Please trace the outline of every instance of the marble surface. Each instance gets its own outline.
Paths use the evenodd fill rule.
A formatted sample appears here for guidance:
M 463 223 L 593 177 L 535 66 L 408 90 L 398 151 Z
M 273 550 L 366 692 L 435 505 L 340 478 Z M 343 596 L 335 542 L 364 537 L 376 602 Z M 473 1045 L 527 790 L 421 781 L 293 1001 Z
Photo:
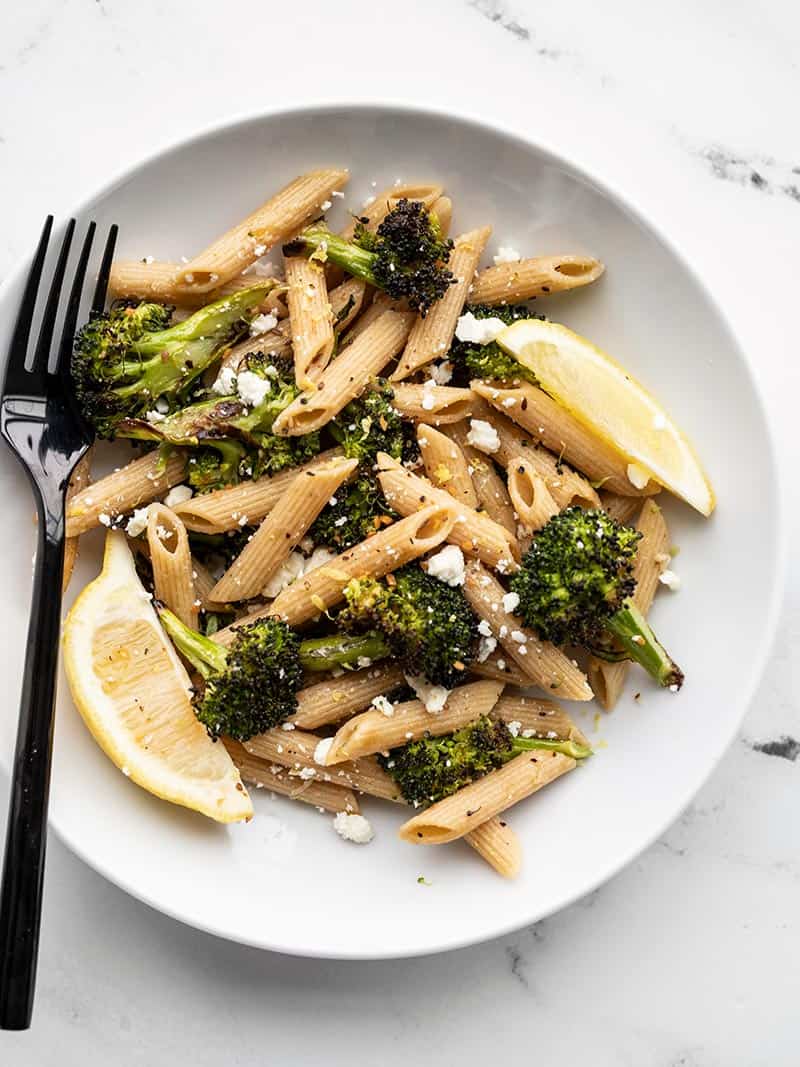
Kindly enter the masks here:
M 0 278 L 27 248 L 47 211 L 62 212 L 137 158 L 215 120 L 273 105 L 308 101 L 382 99 L 452 106 L 550 140 L 627 192 L 686 248 L 729 314 L 759 371 L 787 472 L 800 461 L 794 422 L 800 374 L 794 341 L 800 216 L 800 149 L 796 124 L 800 12 L 793 0 L 678 0 L 665 4 L 472 0 L 379 4 L 350 0 L 276 8 L 251 0 L 224 7 L 210 0 L 166 4 L 161 0 L 27 0 L 0 14 Z M 514 936 L 453 954 L 396 963 L 343 964 L 288 959 L 227 944 L 180 926 L 123 895 L 51 840 L 35 1025 L 27 1035 L 0 1034 L 0 1062 L 18 1067 L 71 1067 L 95 1062 L 146 1067 L 190 1063 L 198 1067 L 324 1062 L 333 1066 L 377 1058 L 382 1063 L 480 1064 L 501 1055 L 503 1063 L 588 1063 L 595 1067 L 741 1067 L 796 1064 L 800 875 L 800 723 L 800 675 L 794 654 L 800 642 L 800 569 L 791 558 L 783 616 L 763 684 L 734 744 L 697 798 L 663 838 L 620 875 L 580 903 Z M 792 493 L 787 514 L 796 538 L 799 501 Z

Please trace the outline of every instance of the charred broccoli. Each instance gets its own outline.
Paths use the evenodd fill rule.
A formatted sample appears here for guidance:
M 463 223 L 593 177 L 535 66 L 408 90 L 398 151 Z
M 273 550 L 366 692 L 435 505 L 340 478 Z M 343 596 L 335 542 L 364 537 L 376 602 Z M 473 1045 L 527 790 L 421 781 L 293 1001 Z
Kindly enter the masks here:
M 385 291 L 394 299 L 407 301 L 409 306 L 424 316 L 433 304 L 441 298 L 455 279 L 446 264 L 454 243 L 442 236 L 438 220 L 421 202 L 403 198 L 386 216 L 374 232 L 367 229 L 365 219 L 358 219 L 353 240 L 349 241 L 331 232 L 322 225 L 316 224 L 303 231 L 283 249 L 288 255 L 309 252 L 336 264 L 349 273 Z
M 456 340 L 451 347 L 448 357 L 454 365 L 454 383 L 465 386 L 474 378 L 494 380 L 522 380 L 536 383 L 535 375 L 512 356 L 501 349 L 494 340 L 482 345 L 471 341 L 460 341 Z M 499 306 L 473 305 L 464 306 L 464 314 L 472 313 L 476 319 L 498 318 L 508 326 L 521 319 L 540 318 L 545 316 L 534 316 L 524 304 Z
M 570 507 L 552 518 L 537 534 L 518 571 L 511 579 L 511 588 L 520 598 L 518 611 L 528 625 L 537 631 L 541 637 L 559 645 L 570 644 L 586 647 L 596 654 L 609 659 L 630 658 L 639 663 L 663 686 L 682 686 L 683 674 L 658 641 L 646 620 L 631 600 L 636 584 L 632 569 L 641 533 L 617 522 L 604 511 Z M 624 655 L 614 650 L 614 641 L 621 647 Z
M 398 460 L 415 459 L 418 453 L 413 421 L 402 417 L 392 404 L 394 392 L 389 383 L 382 379 L 377 379 L 373 386 L 347 405 L 328 425 L 331 434 L 342 447 L 346 457 L 358 459 L 361 464 L 373 464 L 378 452 L 384 452 Z
M 493 770 L 497 769 L 522 752 L 538 749 L 556 751 L 578 760 L 591 754 L 591 749 L 573 740 L 545 739 L 514 736 L 505 723 L 484 716 L 448 735 L 422 738 L 390 751 L 388 755 L 377 757 L 382 765 L 395 779 L 405 799 L 416 807 L 441 800 Z
M 107 313 L 92 317 L 76 336 L 72 358 L 71 371 L 81 409 L 100 437 L 114 438 L 120 421 L 126 418 L 141 418 L 161 397 L 180 402 L 190 384 L 219 358 L 225 346 L 237 337 L 275 282 L 269 281 L 242 291 L 204 307 L 182 322 L 169 326 L 171 309 L 153 303 L 142 303 L 135 307 L 118 305 Z
M 462 591 L 428 575 L 415 563 L 402 567 L 386 580 L 367 578 L 350 580 L 344 591 L 346 605 L 339 614 L 338 623 L 346 630 L 378 630 L 384 635 L 390 648 L 409 674 L 423 676 L 435 685 L 451 688 L 464 678 L 466 669 L 474 657 L 478 621 Z
M 366 473 L 337 490 L 334 503 L 328 503 L 310 528 L 309 535 L 316 545 L 332 547 L 342 551 L 359 543 L 393 520 L 395 516 L 386 501 L 377 478 L 371 473 Z

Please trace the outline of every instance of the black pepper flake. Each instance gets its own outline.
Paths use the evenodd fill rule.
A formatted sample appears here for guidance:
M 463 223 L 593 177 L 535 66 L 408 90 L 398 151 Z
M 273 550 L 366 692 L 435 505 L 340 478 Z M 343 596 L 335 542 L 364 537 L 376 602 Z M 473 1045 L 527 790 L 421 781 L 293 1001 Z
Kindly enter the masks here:
M 528 405 L 528 401 L 527 398 L 523 398 L 520 405 L 522 411 L 526 410 Z
M 544 286 L 541 287 L 543 293 L 548 293 L 551 291 L 550 290 L 549 286 L 542 285 Z

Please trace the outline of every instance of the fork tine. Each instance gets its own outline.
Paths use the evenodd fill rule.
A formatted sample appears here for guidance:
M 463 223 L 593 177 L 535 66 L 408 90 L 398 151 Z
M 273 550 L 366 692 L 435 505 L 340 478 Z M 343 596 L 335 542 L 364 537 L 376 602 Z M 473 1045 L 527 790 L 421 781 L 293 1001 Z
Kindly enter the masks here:
M 100 314 L 104 311 L 111 266 L 118 232 L 117 224 L 112 224 L 104 251 L 91 308 L 92 317 Z
M 81 250 L 69 296 L 63 324 L 61 339 L 55 370 L 58 375 L 64 372 L 68 369 L 73 345 L 86 271 L 96 229 L 96 223 L 92 220 L 89 224 L 83 246 Z
M 12 339 L 7 369 L 7 373 L 12 370 L 23 372 L 27 348 L 41 275 L 54 219 L 52 215 L 48 215 L 46 219 L 28 277 L 19 310 Z
M 61 293 L 76 220 L 72 218 L 67 225 L 53 276 L 40 327 L 38 340 L 31 368 L 33 373 L 46 373 Z

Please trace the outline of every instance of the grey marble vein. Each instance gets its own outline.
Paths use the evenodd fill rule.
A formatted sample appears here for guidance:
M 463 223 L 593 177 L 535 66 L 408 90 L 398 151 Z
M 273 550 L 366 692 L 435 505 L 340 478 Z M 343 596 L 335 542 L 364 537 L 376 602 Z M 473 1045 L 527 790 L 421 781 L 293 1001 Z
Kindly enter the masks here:
M 703 147 L 693 153 L 706 163 L 713 177 L 753 189 L 762 193 L 783 195 L 800 203 L 800 166 L 784 163 L 770 156 L 756 155 L 748 156 L 717 145 Z
M 800 755 L 800 741 L 788 735 L 783 735 L 775 739 L 750 742 L 750 747 L 755 751 L 768 756 L 773 756 L 794 762 Z
M 508 13 L 504 4 L 496 2 L 496 0 L 470 0 L 470 6 L 474 8 L 490 21 L 500 26 L 513 36 L 522 41 L 530 41 L 532 32 Z

